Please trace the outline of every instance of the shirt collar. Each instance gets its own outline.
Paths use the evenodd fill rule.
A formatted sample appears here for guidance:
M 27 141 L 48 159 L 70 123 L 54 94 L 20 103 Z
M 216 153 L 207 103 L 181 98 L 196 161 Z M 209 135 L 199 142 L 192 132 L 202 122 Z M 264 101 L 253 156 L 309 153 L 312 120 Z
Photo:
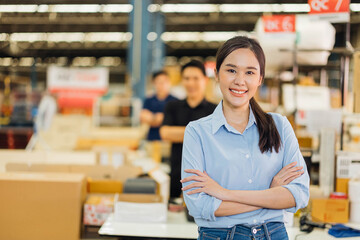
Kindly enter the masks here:
M 185 106 L 186 106 L 190 108 L 195 109 L 199 107 L 204 107 L 205 105 L 206 107 L 207 101 L 205 98 L 195 107 L 194 108 L 189 105 L 187 101 L 187 99 L 184 99 Z
M 213 113 L 212 124 L 212 134 L 214 134 L 223 126 L 224 126 L 230 131 L 237 133 L 240 133 L 228 124 L 223 113 L 223 109 L 222 107 L 223 101 L 220 101 Z M 246 127 L 244 132 L 254 124 L 256 124 L 256 120 L 250 104 L 249 105 L 250 111 L 248 123 Z

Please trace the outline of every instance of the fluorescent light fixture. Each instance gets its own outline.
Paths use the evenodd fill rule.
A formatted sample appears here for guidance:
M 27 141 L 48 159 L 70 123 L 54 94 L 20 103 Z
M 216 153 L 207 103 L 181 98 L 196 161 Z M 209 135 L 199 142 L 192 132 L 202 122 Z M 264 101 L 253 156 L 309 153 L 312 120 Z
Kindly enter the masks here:
M 149 32 L 147 35 L 147 40 L 150 41 L 154 41 L 158 38 L 158 34 L 155 32 Z
M 219 6 L 220 12 L 238 12 L 251 13 L 272 12 L 309 12 L 310 8 L 308 4 L 222 4 Z
M 9 35 L 10 34 L 5 33 L 1 33 L 0 36 L 0 41 L 6 41 L 8 39 Z
M 32 66 L 34 62 L 34 58 L 30 57 L 22 57 L 24 58 L 20 58 L 19 65 L 20 66 Z
M 199 32 L 166 32 L 161 35 L 162 40 L 166 42 L 171 41 L 199 41 L 201 37 Z
M 309 4 L 281 4 L 283 9 L 283 12 L 303 12 L 305 13 L 310 12 L 310 8 Z
M 84 41 L 85 35 L 85 33 L 79 32 L 78 33 L 74 32 L 75 33 L 49 33 L 47 37 L 47 41 L 54 42 L 80 42 Z
M 161 5 L 157 4 L 150 4 L 148 7 L 148 11 L 151 12 L 157 12 L 161 11 Z
M 205 12 L 219 12 L 218 5 L 214 4 L 163 4 L 161 7 L 161 11 L 167 13 L 175 12 L 182 13 Z
M 100 12 L 118 13 L 128 13 L 132 11 L 133 10 L 133 6 L 130 4 L 108 4 L 106 5 L 102 5 L 102 8 Z
M 13 33 L 9 35 L 4 33 L 0 35 L 0 41 L 7 41 L 9 36 L 10 41 L 15 42 L 37 42 L 41 41 L 60 42 L 125 42 L 129 42 L 132 38 L 132 33 L 128 32 L 95 32 L 91 33 L 75 32 L 62 32 L 58 33 Z
M 225 41 L 239 34 L 236 32 L 204 32 L 201 34 L 202 39 L 200 39 L 207 42 L 214 41 Z
M 230 38 L 235 36 L 239 34 L 238 32 L 166 32 L 161 35 L 162 40 L 166 42 L 173 41 L 180 42 L 193 41 L 191 42 L 203 41 L 208 42 L 215 41 L 220 41 L 220 42 L 228 40 Z
M 76 32 L 60 32 L 58 33 L 24 33 L 0 34 L 0 41 L 21 42 L 37 42 L 41 41 L 50 42 L 127 42 L 131 40 L 133 36 L 131 32 L 94 32 L 90 33 Z M 185 42 L 190 41 L 195 42 L 199 41 L 212 42 L 221 42 L 226 40 L 234 36 L 241 34 L 241 32 L 229 31 L 228 32 L 224 31 L 225 32 L 165 32 L 161 35 L 161 39 L 166 42 L 172 41 L 181 42 Z M 148 33 L 148 41 L 154 41 L 159 36 L 154 32 Z
M 48 12 L 49 10 L 49 5 L 41 4 L 43 5 L 38 5 L 37 12 Z
M 95 13 L 100 11 L 100 5 L 96 4 L 59 4 L 57 5 L 50 5 L 49 8 L 51 12 L 64 13 L 78 12 L 81 13 Z
M 9 38 L 11 42 L 20 42 L 18 41 L 25 42 L 34 42 L 43 41 L 47 41 L 47 34 L 45 33 L 13 33 L 8 35 L 10 36 Z
M 304 3 L 305 4 L 165 4 L 161 5 L 157 4 L 151 4 L 147 7 L 149 12 L 155 12 L 160 11 L 166 13 L 191 13 L 202 12 L 206 13 L 215 12 L 239 12 L 250 13 L 273 12 L 309 12 L 310 8 L 308 4 Z M 0 5 L 0 12 L 45 12 L 68 13 L 95 13 L 99 12 L 120 13 L 128 13 L 133 10 L 133 6 L 130 4 L 52 4 L 48 5 L 44 4 L 39 5 L 33 4 L 28 5 Z M 360 4 L 355 4 L 350 4 L 351 11 L 360 11 Z
M 12 62 L 13 59 L 9 57 L 5 57 L 7 58 L 0 58 L 0 65 L 3 66 L 11 66 Z
M 120 13 L 128 13 L 132 11 L 133 7 L 131 4 L 101 4 L 103 5 L 95 4 L 56 4 L 50 5 L 42 4 L 40 5 L 30 4 L 28 5 L 0 5 L 0 12 L 40 12 L 44 13 L 48 12 L 63 13 L 95 13 L 99 12 Z
M 360 10 L 360 4 L 358 3 L 351 3 L 350 6 L 350 10 L 354 12 L 359 12 Z
M 94 33 L 87 33 L 85 37 L 84 41 L 93 42 L 115 42 L 130 41 L 132 38 L 132 33 L 128 32 L 105 32 L 101 33 L 98 32 Z
M 37 10 L 38 6 L 33 4 L 29 5 L 0 5 L 0 12 L 35 12 Z

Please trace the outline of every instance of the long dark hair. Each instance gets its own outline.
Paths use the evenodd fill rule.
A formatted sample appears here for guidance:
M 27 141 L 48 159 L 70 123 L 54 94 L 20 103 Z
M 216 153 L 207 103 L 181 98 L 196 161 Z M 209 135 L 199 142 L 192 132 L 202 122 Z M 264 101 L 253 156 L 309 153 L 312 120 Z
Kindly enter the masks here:
M 259 147 L 261 152 L 263 153 L 268 151 L 272 152 L 273 148 L 278 153 L 281 145 L 281 139 L 275 124 L 271 116 L 263 111 L 254 98 L 251 98 L 250 101 L 251 108 L 254 114 L 256 121 L 257 126 L 259 133 Z M 256 57 L 259 63 L 260 67 L 260 75 L 263 81 L 265 74 L 265 55 L 260 45 L 256 40 L 243 36 L 237 36 L 230 39 L 223 44 L 218 50 L 216 56 L 216 69 L 218 73 L 221 65 L 226 57 L 232 52 L 237 49 L 243 48 L 248 49 L 252 51 Z

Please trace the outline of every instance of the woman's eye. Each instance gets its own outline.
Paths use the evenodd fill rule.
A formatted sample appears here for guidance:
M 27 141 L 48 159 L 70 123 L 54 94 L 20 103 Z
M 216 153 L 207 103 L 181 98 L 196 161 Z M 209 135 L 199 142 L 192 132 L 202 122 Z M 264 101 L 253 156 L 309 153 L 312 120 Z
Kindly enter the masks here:
M 247 71 L 246 74 L 249 75 L 253 75 L 255 73 L 251 71 Z
M 235 73 L 237 72 L 233 69 L 228 69 L 227 71 L 231 73 Z

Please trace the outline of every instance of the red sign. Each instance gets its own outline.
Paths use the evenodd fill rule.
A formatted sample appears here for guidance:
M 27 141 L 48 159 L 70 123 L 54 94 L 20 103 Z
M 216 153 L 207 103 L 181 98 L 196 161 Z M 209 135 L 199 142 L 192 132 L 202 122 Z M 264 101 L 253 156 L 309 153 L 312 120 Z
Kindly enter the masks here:
M 295 15 L 273 15 L 269 16 L 263 16 L 262 18 L 265 32 L 295 32 Z
M 309 4 L 311 10 L 310 11 L 311 14 L 326 13 L 338 13 L 349 12 L 349 10 L 350 0 L 308 0 L 308 4 Z

